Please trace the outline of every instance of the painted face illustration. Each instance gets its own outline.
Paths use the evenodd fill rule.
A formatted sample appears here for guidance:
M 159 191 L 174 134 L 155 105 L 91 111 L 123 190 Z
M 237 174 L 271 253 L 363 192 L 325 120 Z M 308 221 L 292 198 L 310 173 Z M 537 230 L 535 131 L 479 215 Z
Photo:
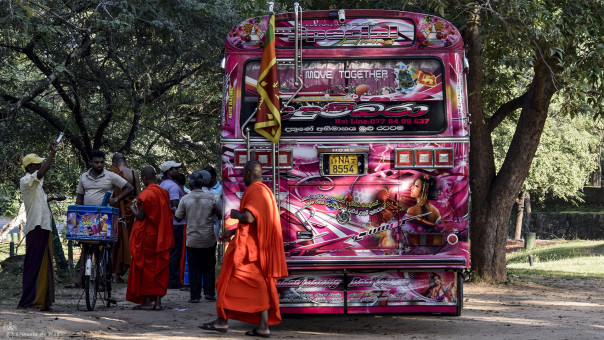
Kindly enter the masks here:
M 412 198 L 416 198 L 420 197 L 421 192 L 422 180 L 420 179 L 416 179 L 413 183 L 411 187 L 411 196 Z

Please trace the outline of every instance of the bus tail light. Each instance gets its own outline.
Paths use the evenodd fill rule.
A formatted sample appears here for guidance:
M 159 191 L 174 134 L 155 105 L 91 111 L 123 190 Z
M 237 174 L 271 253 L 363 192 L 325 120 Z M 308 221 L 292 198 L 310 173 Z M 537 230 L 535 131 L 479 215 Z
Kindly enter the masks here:
M 396 167 L 413 167 L 413 150 L 397 150 L 395 156 L 396 157 L 395 164 Z
M 453 167 L 453 149 L 436 149 L 435 152 L 435 167 Z
M 416 156 L 415 161 L 415 165 L 419 167 L 432 167 L 433 165 L 433 151 L 431 150 L 416 150 L 415 153 Z
M 272 168 L 272 151 L 265 149 L 254 149 L 250 151 L 251 160 L 252 159 L 258 160 L 263 168 Z M 293 157 L 292 150 L 279 150 L 278 155 L 278 162 L 277 167 L 280 169 L 291 169 L 293 165 Z M 244 167 L 244 166 L 247 161 L 247 154 L 246 150 L 240 150 L 242 149 L 234 151 L 235 159 L 234 161 L 236 169 L 240 169 Z
M 272 167 L 272 157 L 271 153 L 273 153 L 269 150 L 258 150 L 252 152 L 252 158 L 255 159 L 260 162 L 262 168 Z
M 234 162 L 235 168 L 243 168 L 248 159 L 247 156 L 247 152 L 244 150 L 235 150 L 234 153 Z
M 394 157 L 395 168 L 451 168 L 454 166 L 454 153 L 453 148 L 440 148 L 436 149 L 396 149 Z

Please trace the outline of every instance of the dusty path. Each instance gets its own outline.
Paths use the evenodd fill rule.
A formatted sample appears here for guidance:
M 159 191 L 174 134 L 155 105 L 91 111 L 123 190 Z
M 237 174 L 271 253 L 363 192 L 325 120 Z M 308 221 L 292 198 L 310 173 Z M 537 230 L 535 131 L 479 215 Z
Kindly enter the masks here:
M 362 339 L 374 338 L 387 339 L 486 339 L 604 339 L 604 282 L 600 280 L 585 280 L 563 281 L 558 280 L 539 283 L 518 283 L 511 285 L 494 285 L 465 284 L 464 313 L 461 317 L 430 315 L 308 315 L 286 316 L 282 324 L 272 328 L 273 338 Z M 195 304 L 187 303 L 189 293 L 171 289 L 163 300 L 167 309 L 163 311 L 131 311 L 132 304 L 124 301 L 125 285 L 121 284 L 117 287 L 118 306 L 109 308 L 98 307 L 94 312 L 86 312 L 84 302 L 80 300 L 80 311 L 76 309 L 80 290 L 58 289 L 54 311 L 49 313 L 17 310 L 14 303 L 4 302 L 0 305 L 0 339 L 13 335 L 17 338 L 79 338 L 112 339 L 212 338 L 217 339 L 249 338 L 243 334 L 253 326 L 238 322 L 232 322 L 229 332 L 224 335 L 204 331 L 198 328 L 201 323 L 212 319 L 215 314 L 215 305 L 212 301 Z

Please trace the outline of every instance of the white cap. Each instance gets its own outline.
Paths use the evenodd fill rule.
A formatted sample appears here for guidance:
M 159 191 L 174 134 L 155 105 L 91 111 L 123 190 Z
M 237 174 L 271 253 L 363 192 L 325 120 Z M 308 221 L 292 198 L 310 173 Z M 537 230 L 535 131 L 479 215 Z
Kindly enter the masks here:
M 167 171 L 172 168 L 177 168 L 181 166 L 183 164 L 172 161 L 165 161 L 161 166 L 161 172 L 163 173 Z

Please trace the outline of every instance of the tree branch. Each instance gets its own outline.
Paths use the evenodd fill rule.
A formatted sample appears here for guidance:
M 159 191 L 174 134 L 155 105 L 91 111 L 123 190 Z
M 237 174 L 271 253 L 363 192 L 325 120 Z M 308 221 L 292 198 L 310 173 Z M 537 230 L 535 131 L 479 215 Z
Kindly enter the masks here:
M 139 123 L 142 116 L 142 111 L 141 111 L 143 103 L 139 98 L 135 102 L 133 110 L 134 111 L 134 115 L 131 128 L 127 139 L 123 146 L 120 148 L 119 152 L 127 152 L 131 150 L 133 140 L 134 140 L 136 133 L 138 129 Z
M 501 105 L 494 114 L 489 118 L 485 118 L 488 131 L 491 132 L 510 114 L 516 110 L 522 108 L 523 104 L 527 97 L 527 93 L 525 93 L 521 96 L 513 99 Z
M 29 101 L 23 104 L 23 108 L 25 108 L 35 113 L 40 117 L 45 120 L 59 131 L 63 131 L 65 136 L 75 148 L 79 150 L 83 157 L 88 154 L 84 145 L 79 138 L 70 131 L 58 118 L 54 116 L 47 110 L 34 103 L 33 101 Z M 2 93 L 0 97 L 8 102 L 14 103 L 18 101 L 19 98 Z
M 147 103 L 151 102 L 163 94 L 167 91 L 172 87 L 179 84 L 182 81 L 195 73 L 200 69 L 201 69 L 202 65 L 199 65 L 191 70 L 180 75 L 175 78 L 167 80 L 168 81 L 151 86 L 151 93 L 144 98 L 144 102 Z
M 102 93 L 106 103 L 105 108 L 105 114 L 103 119 L 97 128 L 94 139 L 93 144 L 94 149 L 99 149 L 101 145 L 103 136 L 106 129 L 111 121 L 113 114 L 113 98 L 111 93 L 109 89 L 104 85 L 106 85 L 104 81 L 100 83 Z
M 40 36 L 34 36 L 30 41 L 27 46 L 21 49 L 21 52 L 25 54 L 28 58 L 46 77 L 38 85 L 34 90 L 27 95 L 17 100 L 12 107 L 7 110 L 0 111 L 0 117 L 8 117 L 13 115 L 22 107 L 26 107 L 25 103 L 32 101 L 43 92 L 51 85 L 55 88 L 62 99 L 74 114 L 74 118 L 82 134 L 86 150 L 90 150 L 90 145 L 89 138 L 81 112 L 79 104 L 75 104 L 60 84 L 58 80 L 60 74 L 66 66 L 70 64 L 75 58 L 77 58 L 93 44 L 94 40 L 84 37 L 81 44 L 70 53 L 68 57 L 64 60 L 60 66 L 51 71 L 37 55 L 34 51 L 34 47 L 37 41 L 40 40 Z M 39 114 L 39 111 L 33 110 L 32 111 Z

